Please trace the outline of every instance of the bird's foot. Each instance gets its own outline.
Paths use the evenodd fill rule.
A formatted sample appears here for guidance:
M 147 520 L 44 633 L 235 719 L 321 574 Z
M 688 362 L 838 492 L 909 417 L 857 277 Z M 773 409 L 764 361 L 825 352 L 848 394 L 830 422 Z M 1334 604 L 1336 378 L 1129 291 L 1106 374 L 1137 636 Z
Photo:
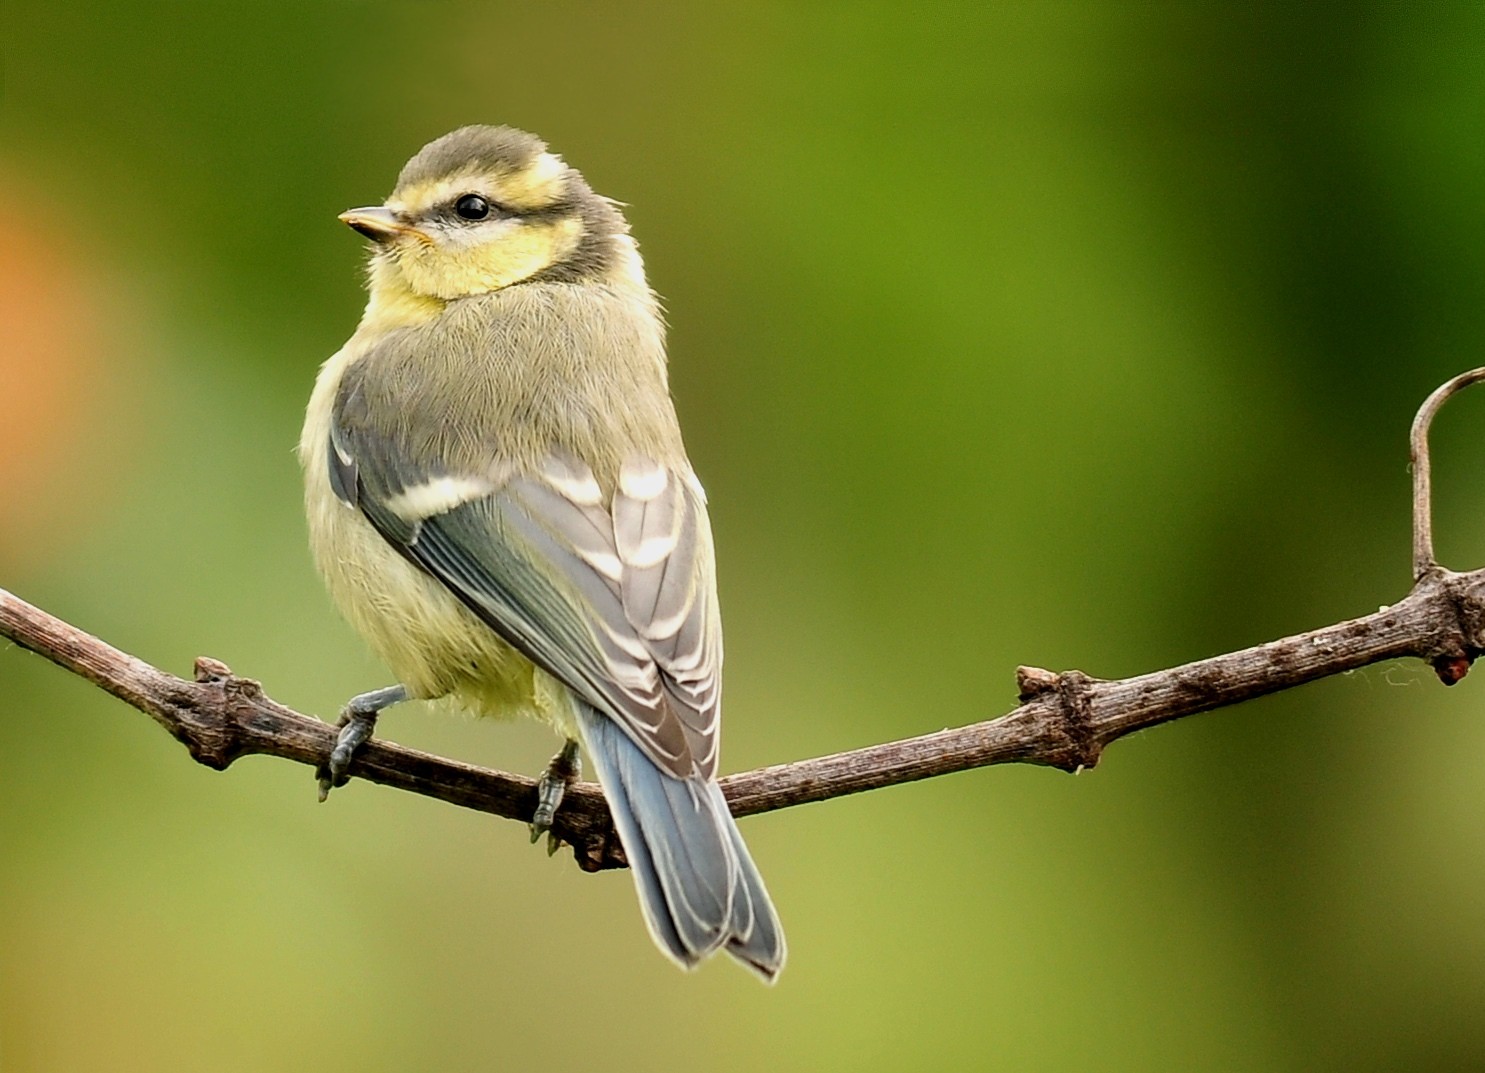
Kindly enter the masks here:
M 317 769 L 320 802 L 326 800 L 331 789 L 344 785 L 348 781 L 350 764 L 358 748 L 372 737 L 378 715 L 383 709 L 407 699 L 406 688 L 400 684 L 359 695 L 351 699 L 342 711 L 338 724 L 340 728 L 339 735 L 327 761 Z
M 553 758 L 540 778 L 537 785 L 538 802 L 530 826 L 532 844 L 537 842 L 543 834 L 548 834 L 548 855 L 554 854 L 560 845 L 560 839 L 550 830 L 568 786 L 579 778 L 581 771 L 578 741 L 568 740 L 558 754 Z

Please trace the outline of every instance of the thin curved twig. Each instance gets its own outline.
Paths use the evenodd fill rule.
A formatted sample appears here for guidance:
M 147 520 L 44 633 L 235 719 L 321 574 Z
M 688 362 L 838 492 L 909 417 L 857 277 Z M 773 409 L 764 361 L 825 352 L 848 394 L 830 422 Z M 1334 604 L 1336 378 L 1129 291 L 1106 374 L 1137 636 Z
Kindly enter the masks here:
M 1460 391 L 1485 379 L 1485 366 L 1465 372 L 1444 383 L 1428 396 L 1415 417 L 1410 434 L 1410 455 L 1413 474 L 1413 575 L 1416 582 L 1437 567 L 1433 544 L 1431 498 L 1431 464 L 1428 439 L 1433 419 L 1445 403 Z

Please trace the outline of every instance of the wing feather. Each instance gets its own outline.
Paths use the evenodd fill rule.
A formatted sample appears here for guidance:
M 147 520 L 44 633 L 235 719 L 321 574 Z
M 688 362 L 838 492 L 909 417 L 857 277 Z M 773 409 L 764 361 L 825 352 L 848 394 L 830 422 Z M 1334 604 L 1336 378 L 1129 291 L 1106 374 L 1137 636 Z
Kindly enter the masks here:
M 333 491 L 361 512 L 399 552 L 443 583 L 506 641 L 611 718 L 661 767 L 679 776 L 716 774 L 719 735 L 721 639 L 715 596 L 713 554 L 703 496 L 693 476 L 638 457 L 625 463 L 608 504 L 591 469 L 573 457 L 556 452 L 533 471 L 495 480 L 490 472 L 453 474 L 418 463 L 392 439 L 377 436 L 365 421 L 344 420 L 338 407 L 329 450 Z

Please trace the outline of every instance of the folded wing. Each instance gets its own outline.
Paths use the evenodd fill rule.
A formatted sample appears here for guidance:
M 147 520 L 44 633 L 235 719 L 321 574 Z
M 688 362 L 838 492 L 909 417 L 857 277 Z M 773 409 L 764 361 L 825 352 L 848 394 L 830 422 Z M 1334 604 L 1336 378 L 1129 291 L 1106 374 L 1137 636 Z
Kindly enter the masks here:
M 637 456 L 626 461 L 608 501 L 590 469 L 575 457 L 554 453 L 528 473 L 450 472 L 418 463 L 412 454 L 360 424 L 337 421 L 332 429 L 329 456 L 331 485 L 342 500 L 355 506 L 401 554 L 436 578 L 510 644 L 614 721 L 658 765 L 676 776 L 714 775 L 718 759 L 721 645 L 710 531 L 701 489 L 692 475 Z

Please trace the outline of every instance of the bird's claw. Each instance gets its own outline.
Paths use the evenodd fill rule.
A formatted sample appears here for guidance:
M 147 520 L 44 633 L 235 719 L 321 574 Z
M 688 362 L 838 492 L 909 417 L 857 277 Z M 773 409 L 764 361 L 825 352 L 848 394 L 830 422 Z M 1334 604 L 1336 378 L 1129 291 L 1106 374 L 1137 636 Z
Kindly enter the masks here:
M 349 768 L 356 751 L 373 736 L 378 714 L 385 708 L 408 699 L 406 687 L 398 684 L 358 695 L 350 700 L 341 713 L 338 737 L 327 761 L 318 768 L 316 772 L 321 802 L 325 801 L 333 788 L 345 785 L 349 777 Z
M 543 835 L 549 833 L 555 818 L 555 814 L 565 793 L 566 781 L 560 778 L 554 778 L 550 770 L 543 774 L 538 783 L 538 802 L 530 825 L 531 841 L 534 845 Z
M 581 770 L 577 741 L 568 741 L 563 748 L 552 760 L 537 782 L 537 805 L 530 825 L 531 841 L 534 845 L 544 834 L 548 834 L 548 855 L 554 854 L 562 842 L 551 830 L 557 810 L 565 794 L 567 786 L 578 779 Z
M 323 802 L 327 799 L 331 789 L 345 785 L 349 778 L 348 771 L 356 750 L 373 736 L 376 720 L 375 714 L 368 714 L 348 710 L 341 718 L 339 734 L 327 762 L 318 769 L 319 800 Z

